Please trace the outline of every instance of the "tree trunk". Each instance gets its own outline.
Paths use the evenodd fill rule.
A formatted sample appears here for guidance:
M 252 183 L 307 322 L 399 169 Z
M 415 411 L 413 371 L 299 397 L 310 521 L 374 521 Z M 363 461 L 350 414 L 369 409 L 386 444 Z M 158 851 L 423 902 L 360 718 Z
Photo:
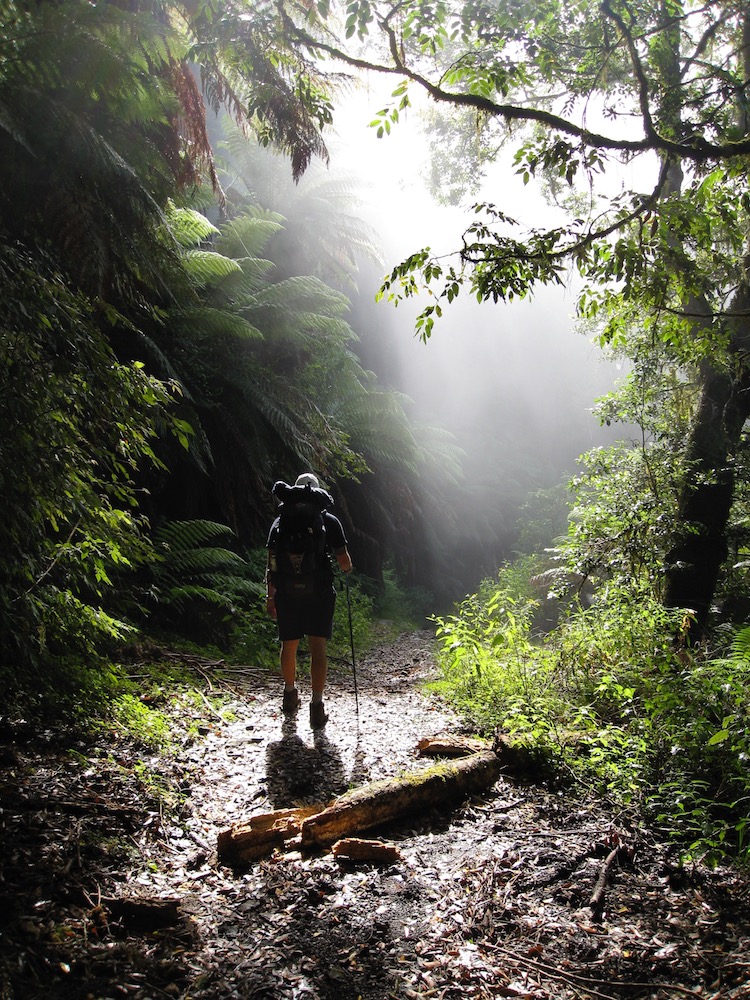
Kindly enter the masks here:
M 687 471 L 679 502 L 678 525 L 671 548 L 666 557 L 664 602 L 667 607 L 691 609 L 696 619 L 690 634 L 698 638 L 705 629 L 722 568 L 728 555 L 727 531 L 735 487 L 735 454 L 741 442 L 744 424 L 750 414 L 750 369 L 739 351 L 731 351 L 723 369 L 707 361 L 702 368 L 703 388 L 686 449 Z M 736 296 L 733 306 L 739 314 L 747 307 L 747 290 Z M 737 330 L 733 339 L 737 344 L 741 338 Z

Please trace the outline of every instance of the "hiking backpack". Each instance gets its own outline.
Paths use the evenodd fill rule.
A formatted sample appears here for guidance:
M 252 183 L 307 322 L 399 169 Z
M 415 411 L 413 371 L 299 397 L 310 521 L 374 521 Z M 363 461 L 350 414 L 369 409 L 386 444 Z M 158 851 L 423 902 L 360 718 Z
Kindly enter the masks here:
M 325 490 L 309 486 L 291 486 L 279 481 L 273 488 L 273 494 L 282 504 L 279 514 L 275 541 L 276 567 L 274 573 L 274 583 L 277 589 L 286 594 L 305 597 L 318 593 L 333 577 L 328 555 L 324 516 L 324 512 L 333 502 L 332 497 Z

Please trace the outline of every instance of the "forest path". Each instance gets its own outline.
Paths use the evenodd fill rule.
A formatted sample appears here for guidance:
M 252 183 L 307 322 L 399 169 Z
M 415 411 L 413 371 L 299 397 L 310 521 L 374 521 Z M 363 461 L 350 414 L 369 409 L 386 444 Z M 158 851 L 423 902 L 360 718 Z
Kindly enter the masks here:
M 610 813 L 597 801 L 583 801 L 502 778 L 489 793 L 448 813 L 435 811 L 389 827 L 383 834 L 398 845 L 402 860 L 388 868 L 340 865 L 329 853 L 275 855 L 238 874 L 216 863 L 218 831 L 268 809 L 324 800 L 354 785 L 429 764 L 416 756 L 418 738 L 460 729 L 459 720 L 423 687 L 434 671 L 431 634 L 419 631 L 372 651 L 357 664 L 360 716 L 356 717 L 351 670 L 340 666 L 331 673 L 327 697 L 330 722 L 322 735 L 309 730 L 304 679 L 300 685 L 305 700 L 296 721 L 282 719 L 279 679 L 261 671 L 219 673 L 198 668 L 206 684 L 225 698 L 219 713 L 199 694 L 200 733 L 187 736 L 187 707 L 175 714 L 176 752 L 134 760 L 126 747 L 60 749 L 51 741 L 7 744 L 0 789 L 8 790 L 11 771 L 19 792 L 3 803 L 3 893 L 14 902 L 0 914 L 0 998 L 67 1000 L 174 997 L 195 1000 L 358 1000 L 429 998 L 715 997 L 726 1000 L 749 997 L 750 883 L 733 870 L 681 869 L 656 836 Z M 175 819 L 168 819 L 144 794 L 146 774 L 181 796 Z M 603 878 L 603 906 L 591 908 L 592 893 Z

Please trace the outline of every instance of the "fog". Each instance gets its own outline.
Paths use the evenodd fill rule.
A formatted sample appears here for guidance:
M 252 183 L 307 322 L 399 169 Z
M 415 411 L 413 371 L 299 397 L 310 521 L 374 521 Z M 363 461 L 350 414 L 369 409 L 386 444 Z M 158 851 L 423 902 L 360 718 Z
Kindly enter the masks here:
M 428 247 L 438 258 L 454 252 L 472 218 L 472 204 L 486 199 L 521 223 L 513 232 L 521 240 L 527 228 L 561 224 L 562 213 L 546 204 L 532 183 L 525 187 L 510 165 L 512 147 L 493 166 L 480 192 L 470 193 L 456 206 L 441 205 L 429 194 L 430 144 L 417 113 L 410 112 L 381 140 L 370 126 L 393 84 L 389 82 L 381 92 L 365 88 L 336 105 L 336 133 L 325 136 L 331 155 L 324 179 L 317 164 L 301 180 L 301 188 L 322 181 L 322 192 L 338 177 L 354 185 L 359 204 L 343 209 L 371 226 L 382 252 L 380 261 L 360 259 L 356 292 L 346 289 L 351 302 L 349 322 L 359 339 L 354 346 L 364 367 L 376 373 L 380 384 L 406 394 L 411 401 L 406 409 L 413 426 L 421 429 L 420 444 L 432 440 L 429 428 L 447 430 L 462 453 L 462 470 L 458 483 L 441 474 L 439 454 L 416 500 L 424 535 L 413 544 L 412 562 L 405 570 L 412 582 L 427 583 L 443 606 L 473 590 L 483 576 L 492 575 L 516 548 L 518 515 L 529 495 L 565 482 L 577 471 L 577 457 L 594 446 L 613 441 L 619 429 L 601 427 L 593 412 L 596 398 L 610 391 L 623 373 L 576 328 L 574 285 L 542 287 L 532 297 L 507 303 L 478 303 L 465 290 L 453 304 L 446 304 L 426 345 L 414 335 L 415 316 L 433 300 L 424 294 L 397 305 L 375 299 L 385 274 L 410 254 Z M 302 228 L 296 240 L 283 245 L 287 273 L 303 273 L 307 251 Z M 556 533 L 565 529 L 564 509 L 559 508 Z M 275 168 L 270 183 L 274 187 L 280 176 Z M 272 203 L 285 214 L 285 202 Z
M 494 167 L 480 195 L 468 195 L 458 207 L 437 204 L 428 193 L 425 174 L 429 167 L 428 143 L 416 114 L 410 114 L 379 140 L 368 124 L 386 101 L 385 93 L 366 88 L 351 96 L 336 117 L 338 131 L 331 143 L 331 170 L 353 174 L 362 183 L 363 217 L 375 227 L 384 250 L 384 266 L 362 266 L 360 294 L 354 305 L 353 324 L 361 337 L 359 351 L 366 366 L 377 372 L 381 381 L 413 398 L 415 419 L 449 428 L 465 452 L 466 477 L 483 478 L 488 462 L 516 480 L 519 492 L 558 483 L 562 474 L 574 472 L 577 455 L 593 446 L 613 440 L 616 431 L 601 427 L 591 411 L 596 397 L 610 390 L 622 372 L 575 327 L 575 289 L 555 286 L 541 289 L 531 298 L 506 304 L 478 303 L 465 293 L 445 309 L 426 345 L 414 337 L 414 316 L 431 301 L 424 296 L 394 306 L 384 301 L 372 305 L 382 276 L 409 254 L 428 245 L 437 256 L 456 249 L 471 218 L 471 204 L 484 198 L 528 225 L 546 225 L 560 221 L 559 213 L 544 202 L 532 184 L 525 187 L 509 165 L 509 154 Z

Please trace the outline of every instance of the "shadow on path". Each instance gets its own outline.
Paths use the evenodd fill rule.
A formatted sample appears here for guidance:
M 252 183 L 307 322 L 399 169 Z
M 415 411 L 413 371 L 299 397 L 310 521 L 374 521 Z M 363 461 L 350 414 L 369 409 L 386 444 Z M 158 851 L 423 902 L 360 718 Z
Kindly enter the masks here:
M 307 744 L 297 732 L 297 718 L 284 719 L 281 740 L 268 744 L 266 752 L 266 770 L 268 795 L 273 809 L 289 808 L 294 806 L 328 802 L 346 790 L 349 783 L 345 773 L 341 752 L 322 730 L 312 733 L 313 745 Z

